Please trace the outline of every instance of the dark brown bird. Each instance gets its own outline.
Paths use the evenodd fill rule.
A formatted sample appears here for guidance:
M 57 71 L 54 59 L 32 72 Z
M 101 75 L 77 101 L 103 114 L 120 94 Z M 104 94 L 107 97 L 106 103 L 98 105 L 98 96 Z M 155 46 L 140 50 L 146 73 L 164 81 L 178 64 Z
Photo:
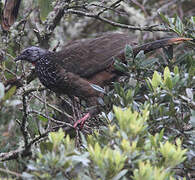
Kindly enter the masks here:
M 14 23 L 17 17 L 21 0 L 6 0 L 5 3 L 3 10 L 2 17 L 2 23 L 1 21 L 2 28 L 4 31 L 8 31 L 10 28 Z
M 114 57 L 116 57 L 125 63 L 124 49 L 127 44 L 131 44 L 131 39 L 128 35 L 121 33 L 109 33 L 96 38 L 74 41 L 65 46 L 61 51 L 57 52 L 53 52 L 37 47 L 31 47 L 24 49 L 21 53 L 15 60 L 25 60 L 34 64 L 37 75 L 43 85 L 55 92 L 69 95 L 70 96 L 76 96 L 87 101 L 89 106 L 98 106 L 94 108 L 81 119 L 75 123 L 75 128 L 79 122 L 80 123 L 83 124 L 86 119 L 98 113 L 99 112 L 97 98 L 103 95 L 93 88 L 90 84 L 95 84 L 102 87 L 114 80 L 122 74 L 113 67 Z M 158 40 L 139 46 L 133 47 L 134 57 L 141 49 L 146 53 L 156 49 L 174 44 L 180 43 L 187 40 L 191 40 L 188 38 L 168 38 L 166 39 Z

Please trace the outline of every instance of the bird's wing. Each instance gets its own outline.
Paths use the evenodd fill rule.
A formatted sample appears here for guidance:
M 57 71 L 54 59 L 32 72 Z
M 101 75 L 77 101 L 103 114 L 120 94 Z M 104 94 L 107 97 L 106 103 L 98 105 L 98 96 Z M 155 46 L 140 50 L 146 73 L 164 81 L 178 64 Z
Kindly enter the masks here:
M 63 67 L 66 71 L 74 73 L 82 77 L 86 78 L 92 76 L 92 75 L 105 69 L 110 65 L 112 64 L 113 57 L 117 55 L 120 51 L 124 49 L 126 44 L 129 44 L 132 40 L 128 35 L 120 33 L 111 33 L 96 38 L 80 40 L 71 42 L 70 44 L 64 47 L 61 51 L 56 54 L 57 58 L 55 58 L 58 64 Z
M 132 44 L 134 39 L 126 34 L 120 33 L 111 33 L 95 38 L 91 39 L 87 39 L 75 41 L 72 42 L 63 48 L 60 52 L 56 53 L 56 58 L 52 58 L 57 61 L 55 62 L 58 64 L 64 69 L 69 72 L 76 74 L 84 78 L 90 78 L 98 72 L 102 71 L 109 67 L 113 62 L 113 58 L 116 57 L 120 58 L 120 60 L 124 60 L 124 49 L 127 44 Z M 134 57 L 140 50 L 144 50 L 144 54 L 149 52 L 163 47 L 181 43 L 185 41 L 193 40 L 189 38 L 178 37 L 176 38 L 169 38 L 157 40 L 138 46 L 133 46 Z

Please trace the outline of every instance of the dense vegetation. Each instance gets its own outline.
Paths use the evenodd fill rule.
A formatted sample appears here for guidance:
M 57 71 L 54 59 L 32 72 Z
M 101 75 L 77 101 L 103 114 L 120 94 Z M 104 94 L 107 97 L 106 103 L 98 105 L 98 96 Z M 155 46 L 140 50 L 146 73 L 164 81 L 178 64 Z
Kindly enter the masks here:
M 18 19 L 8 32 L 1 32 L 0 53 L 0 143 L 0 176 L 8 178 L 41 179 L 130 179 L 139 180 L 194 179 L 195 175 L 195 97 L 194 93 L 195 85 L 195 56 L 194 49 L 195 27 L 195 1 L 185 0 L 181 1 L 173 0 L 165 1 L 131 0 L 100 1 L 84 0 L 30 0 L 22 1 Z M 109 31 L 125 31 L 132 37 L 132 44 L 125 47 L 126 65 L 116 60 L 115 67 L 126 74 L 109 87 L 94 87 L 104 93 L 102 112 L 97 117 L 87 121 L 83 129 L 73 129 L 73 120 L 77 120 L 87 111 L 86 102 L 80 102 L 77 98 L 71 99 L 64 95 L 58 95 L 43 87 L 37 79 L 32 66 L 27 63 L 20 63 L 16 64 L 13 60 L 20 51 L 26 47 L 33 45 L 37 45 L 47 49 L 57 51 L 70 40 L 96 36 L 97 34 Z M 168 36 L 178 36 L 192 38 L 190 42 L 156 51 L 146 56 L 142 51 L 134 58 L 132 48 L 135 42 L 142 44 L 149 41 Z

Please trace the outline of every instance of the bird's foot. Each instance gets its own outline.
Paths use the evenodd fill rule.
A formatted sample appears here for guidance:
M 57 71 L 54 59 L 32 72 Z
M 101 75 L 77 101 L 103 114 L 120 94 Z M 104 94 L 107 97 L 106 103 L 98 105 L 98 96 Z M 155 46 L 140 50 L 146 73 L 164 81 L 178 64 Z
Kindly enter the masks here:
M 75 129 L 80 123 L 80 128 L 83 128 L 84 125 L 86 120 L 90 118 L 91 117 L 90 113 L 87 113 L 85 116 L 75 122 L 74 127 Z

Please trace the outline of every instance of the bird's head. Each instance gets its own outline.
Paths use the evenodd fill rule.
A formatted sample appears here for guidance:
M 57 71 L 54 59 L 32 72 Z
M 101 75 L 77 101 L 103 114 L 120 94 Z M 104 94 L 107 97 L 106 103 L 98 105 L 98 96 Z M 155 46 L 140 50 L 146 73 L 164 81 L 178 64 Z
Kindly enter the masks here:
M 25 60 L 29 62 L 34 64 L 37 61 L 44 55 L 47 54 L 48 51 L 44 49 L 37 47 L 33 46 L 28 48 L 27 48 L 23 50 L 20 54 L 20 55 L 15 58 L 15 61 L 21 60 Z

